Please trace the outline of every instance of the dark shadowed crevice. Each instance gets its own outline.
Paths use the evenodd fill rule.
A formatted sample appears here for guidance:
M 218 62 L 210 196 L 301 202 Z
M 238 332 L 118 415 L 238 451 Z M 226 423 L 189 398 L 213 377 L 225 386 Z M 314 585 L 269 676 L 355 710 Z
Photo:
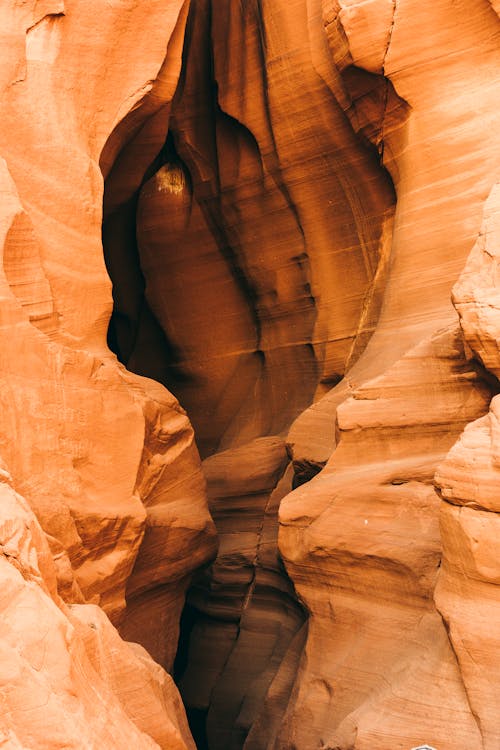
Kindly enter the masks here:
M 180 625 L 180 634 L 177 653 L 174 664 L 173 677 L 177 684 L 179 683 L 188 668 L 189 660 L 189 648 L 192 632 L 200 618 L 200 612 L 186 601 L 181 618 Z M 193 706 L 186 706 L 186 712 L 190 728 L 198 750 L 209 750 L 206 731 L 206 724 L 208 708 L 197 708 Z
M 297 460 L 293 462 L 294 476 L 292 484 L 292 488 L 294 489 L 312 480 L 324 467 L 325 463 L 304 459 L 302 460 Z
M 197 577 L 189 593 L 183 618 L 186 628 L 176 659 L 176 676 L 199 747 L 220 748 L 246 748 L 256 725 L 261 726 L 256 747 L 265 747 L 262 726 L 278 722 L 287 704 L 286 696 L 291 692 L 299 656 L 293 648 L 297 633 L 303 630 L 306 617 L 277 553 L 278 511 L 280 499 L 290 488 L 291 475 L 290 466 L 273 491 L 264 477 L 248 481 L 248 494 L 236 495 L 245 492 L 243 485 L 247 470 L 240 465 L 245 455 L 240 451 L 229 451 L 212 457 L 206 463 L 211 511 L 220 534 L 220 553 L 211 568 Z M 267 448 L 276 455 L 275 473 L 282 472 L 287 459 L 283 445 L 264 440 L 259 445 L 249 446 L 257 462 Z M 233 531 L 238 530 L 242 541 L 238 547 L 232 547 Z M 244 542 L 255 535 L 255 547 L 246 549 Z M 223 476 L 229 465 L 233 467 L 231 481 Z M 272 697 L 279 683 L 279 701 Z M 273 719 L 264 719 L 270 710 Z M 281 677 L 275 682 L 281 669 Z

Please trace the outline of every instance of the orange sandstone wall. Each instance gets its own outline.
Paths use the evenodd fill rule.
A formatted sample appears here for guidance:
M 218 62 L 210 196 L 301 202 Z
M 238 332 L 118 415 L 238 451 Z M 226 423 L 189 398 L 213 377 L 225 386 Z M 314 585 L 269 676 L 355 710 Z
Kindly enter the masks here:
M 0 400 L 0 696 L 0 741 L 8 748 L 194 748 L 178 693 L 164 667 L 172 669 L 185 593 L 196 574 L 188 599 L 194 621 L 179 680 L 190 714 L 201 719 L 200 741 L 214 750 L 383 750 L 429 744 L 440 750 L 497 750 L 500 741 L 498 643 L 498 421 L 499 329 L 497 277 L 500 49 L 500 8 L 497 0 L 292 0 L 106 2 L 9 0 L 1 8 L 0 218 Z
M 282 433 L 311 401 L 319 385 L 321 393 L 342 377 L 348 363 L 357 357 L 373 329 L 376 306 L 372 287 L 380 256 L 386 251 L 387 230 L 392 216 L 394 198 L 390 179 L 380 167 L 376 151 L 354 132 L 334 90 L 339 78 L 323 35 L 317 40 L 321 19 L 317 13 L 310 18 L 305 4 L 212 3 L 202 0 L 192 5 L 186 33 L 183 71 L 172 106 L 169 137 L 156 172 L 144 182 L 137 205 L 137 251 L 144 280 L 146 301 L 167 342 L 169 366 L 150 362 L 149 341 L 132 312 L 118 302 L 117 331 L 128 365 L 170 384 L 190 414 L 203 455 L 262 436 Z M 124 317 L 138 331 L 126 350 Z
M 123 643 L 111 623 L 133 629 L 133 597 L 169 598 L 152 653 L 168 665 L 175 652 L 180 611 L 191 572 L 214 553 L 214 531 L 207 507 L 204 481 L 190 423 L 174 397 L 157 384 L 127 372 L 106 347 L 106 332 L 111 306 L 111 288 L 104 264 L 101 242 L 103 179 L 98 160 L 113 161 L 125 140 L 172 95 L 180 70 L 180 50 L 168 56 L 168 41 L 185 22 L 187 8 L 183 2 L 151 2 L 147 13 L 134 2 L 4 2 L 1 11 L 0 231 L 1 235 L 0 314 L 3 350 L 0 357 L 1 553 L 2 601 L 0 611 L 2 659 L 0 737 L 8 748 L 101 747 L 193 748 L 180 700 L 170 678 L 143 650 Z M 159 135 L 159 149 L 167 126 Z
M 480 361 L 495 374 L 498 330 L 493 300 L 495 256 L 484 244 L 483 206 L 497 177 L 500 146 L 497 136 L 498 111 L 495 103 L 499 82 L 499 22 L 488 2 L 425 4 L 402 0 L 398 2 L 324 3 L 325 26 L 334 55 L 342 41 L 347 62 L 386 75 L 410 108 L 403 128 L 386 130 L 383 156 L 395 184 L 397 201 L 389 271 L 378 326 L 364 353 L 340 385 L 297 420 L 288 437 L 296 454 L 319 460 L 333 446 L 315 436 L 336 414 L 337 446 L 322 474 L 281 503 L 280 548 L 290 574 L 311 613 L 308 639 L 287 718 L 274 747 L 383 748 L 427 743 L 438 748 L 496 748 L 500 736 L 491 701 L 499 677 L 494 634 L 498 600 L 494 507 L 486 499 L 492 478 L 495 407 L 484 417 L 498 382 L 477 365 Z M 465 347 L 451 299 L 452 289 L 478 236 L 478 241 L 454 294 L 466 342 Z M 486 232 L 493 232 L 495 192 L 486 205 Z M 452 449 L 466 424 L 472 424 Z

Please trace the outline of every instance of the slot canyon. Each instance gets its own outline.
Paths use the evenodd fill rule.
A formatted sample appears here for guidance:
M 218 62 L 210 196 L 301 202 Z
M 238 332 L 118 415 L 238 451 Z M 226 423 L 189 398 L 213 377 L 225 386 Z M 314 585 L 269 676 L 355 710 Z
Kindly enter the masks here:
M 0 750 L 435 750 L 500 750 L 500 55 L 500 0 L 17 0 L 1 2 L 0 273 Z

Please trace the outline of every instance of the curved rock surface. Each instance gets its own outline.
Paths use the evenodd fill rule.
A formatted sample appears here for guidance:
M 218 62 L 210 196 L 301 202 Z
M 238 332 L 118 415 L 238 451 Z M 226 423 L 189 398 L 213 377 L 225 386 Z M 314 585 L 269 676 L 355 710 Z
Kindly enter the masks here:
M 441 522 L 443 545 L 443 566 L 436 593 L 436 602 L 448 627 L 450 640 L 460 666 L 470 706 L 480 728 L 485 750 L 493 749 L 500 742 L 500 730 L 495 719 L 495 687 L 500 682 L 499 661 L 491 655 L 498 652 L 497 624 L 500 611 L 498 588 L 500 581 L 499 548 L 499 522 L 500 504 L 498 500 L 499 467 L 498 450 L 499 396 L 494 396 L 487 415 L 469 424 L 438 470 L 436 478 L 442 499 Z M 463 272 L 453 290 L 454 302 L 458 312 L 464 337 L 476 356 L 498 377 L 499 369 L 498 343 L 500 339 L 500 312 L 497 283 L 500 201 L 498 182 L 493 187 L 485 205 L 484 218 L 480 233 Z
M 10 486 L 10 478 L 4 470 L 0 487 L 2 515 L 0 525 L 0 578 L 3 586 L 0 607 L 1 678 L 2 713 L 0 720 L 0 737 L 5 748 L 36 748 L 42 750 L 57 747 L 122 748 L 132 741 L 139 748 L 182 750 L 194 749 L 181 703 L 172 680 L 138 645 L 124 643 L 100 607 L 89 604 L 66 605 L 57 593 L 57 573 L 46 537 L 29 506 Z
M 162 361 L 160 348 L 155 362 L 148 348 L 153 333 L 145 334 L 138 311 L 122 312 L 128 320 L 129 337 L 119 347 L 130 367 L 164 381 L 174 389 L 191 416 L 203 455 L 266 435 L 281 434 L 310 401 L 319 385 L 320 392 L 341 378 L 349 362 L 358 356 L 371 332 L 380 300 L 373 287 L 380 255 L 385 253 L 394 200 L 391 182 L 380 168 L 376 153 L 357 137 L 339 101 L 337 73 L 324 38 L 318 7 L 311 18 L 305 3 L 266 4 L 201 1 L 192 5 L 187 28 L 181 81 L 172 106 L 169 137 L 161 158 L 163 165 L 143 184 L 137 206 L 137 249 L 145 286 L 145 298 L 168 346 L 168 362 Z M 303 109 L 305 99 L 318 116 L 312 120 Z M 124 339 L 124 323 L 120 317 L 116 323 Z
M 495 729 L 482 716 L 492 714 L 483 683 L 466 671 L 465 629 L 482 653 L 493 653 L 482 614 L 472 615 L 472 597 L 465 539 L 459 542 L 455 508 L 438 502 L 432 489 L 433 475 L 465 424 L 479 417 L 477 436 L 491 395 L 497 391 L 496 380 L 477 370 L 454 333 L 432 333 L 457 317 L 450 303 L 451 289 L 480 230 L 483 205 L 498 171 L 499 144 L 489 125 L 498 116 L 489 94 L 498 88 L 498 20 L 487 3 L 470 5 L 441 2 L 426 6 L 409 2 L 387 3 L 325 3 L 325 24 L 335 51 L 343 39 L 346 59 L 373 71 L 382 70 L 411 109 L 404 127 L 384 133 L 384 160 L 393 177 L 397 200 L 390 268 L 378 327 L 367 347 L 342 384 L 298 419 L 289 436 L 295 455 L 323 461 L 333 445 L 333 434 L 321 428 L 337 414 L 337 448 L 321 475 L 282 503 L 280 547 L 291 575 L 311 612 L 308 640 L 288 718 L 275 747 L 317 747 L 365 748 L 410 747 L 426 742 L 438 748 L 495 747 Z M 475 534 L 477 554 L 489 556 L 489 542 Z M 454 469 L 447 463 L 444 497 L 453 496 L 454 489 L 448 489 Z M 468 299 L 459 286 L 454 295 L 457 308 Z M 475 483 L 480 465 L 470 466 L 469 482 Z M 464 325 L 465 338 L 470 344 L 475 327 Z M 478 693 L 482 688 L 485 706 L 478 712 Z M 468 428 L 462 441 L 470 443 L 474 428 Z M 488 670 L 489 687 L 495 683 L 494 667 Z M 409 528 L 415 512 L 419 530 Z M 467 308 L 476 316 L 481 305 L 472 305 Z M 318 431 L 330 440 L 317 441 Z M 489 602 L 498 595 L 490 589 Z
M 304 630 L 304 614 L 296 599 L 293 587 L 284 572 L 277 548 L 278 510 L 281 499 L 290 491 L 292 474 L 283 440 L 270 437 L 258 439 L 247 445 L 217 453 L 202 462 L 207 480 L 210 509 L 219 533 L 220 544 L 217 558 L 213 565 L 188 593 L 188 602 L 193 620 L 185 668 L 180 676 L 179 685 L 192 725 L 198 727 L 195 736 L 200 746 L 227 748 L 252 747 L 252 727 L 262 721 L 271 723 L 279 718 L 293 683 L 293 674 L 283 681 L 281 699 L 270 719 L 267 715 L 267 704 L 271 699 L 273 681 L 283 661 L 292 669 L 298 667 L 295 642 Z M 268 725 L 257 739 L 257 747 L 267 743 Z
M 500 740 L 497 704 L 499 595 L 498 540 L 500 322 L 498 293 L 500 21 L 498 0 L 218 0 L 85 3 L 81 0 L 9 0 L 2 6 L 0 160 L 0 404 L 0 746 L 30 750 L 60 747 L 195 749 L 178 692 L 165 669 L 176 671 L 198 748 L 213 750 L 405 750 L 425 743 L 441 750 L 497 750 Z M 188 589 L 179 642 L 179 621 Z
M 433 596 L 441 561 L 441 542 L 439 528 L 439 500 L 433 488 L 434 471 L 466 423 L 486 410 L 491 392 L 465 358 L 457 331 L 450 329 L 420 343 L 378 378 L 367 382 L 338 408 L 339 445 L 324 470 L 311 483 L 295 491 L 281 504 L 280 548 L 290 574 L 310 613 L 309 636 L 299 674 L 296 697 L 277 746 L 313 747 L 321 737 L 326 747 L 385 748 L 392 746 L 413 747 L 425 741 L 438 748 L 483 747 L 444 626 L 434 606 Z
M 170 98 L 180 71 L 180 49 L 168 59 L 167 42 L 185 22 L 187 6 L 182 2 L 153 1 L 146 15 L 136 3 L 34 1 L 2 5 L 0 167 L 0 322 L 3 346 L 0 361 L 0 445 L 2 480 L 0 513 L 2 532 L 2 611 L 1 746 L 39 748 L 71 747 L 108 748 L 138 747 L 193 748 L 182 705 L 170 678 L 144 651 L 123 643 L 107 616 L 127 634 L 136 628 L 135 603 L 138 597 L 169 598 L 156 629 L 150 627 L 151 652 L 168 667 L 175 655 L 179 618 L 191 573 L 215 554 L 214 529 L 208 512 L 204 480 L 190 422 L 174 397 L 156 383 L 127 372 L 106 347 L 106 332 L 112 301 L 101 245 L 103 173 L 111 167 L 124 143 Z M 152 149 L 156 152 L 165 136 L 165 125 Z

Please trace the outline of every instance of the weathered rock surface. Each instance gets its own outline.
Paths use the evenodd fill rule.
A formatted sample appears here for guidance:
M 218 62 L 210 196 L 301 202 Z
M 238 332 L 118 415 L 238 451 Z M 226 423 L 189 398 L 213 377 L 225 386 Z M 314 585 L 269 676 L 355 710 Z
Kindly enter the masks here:
M 438 470 L 436 480 L 442 497 L 441 520 L 443 547 L 443 565 L 436 592 L 436 603 L 447 625 L 449 636 L 461 670 L 469 702 L 480 729 L 485 750 L 494 749 L 500 743 L 500 729 L 495 718 L 496 708 L 495 688 L 500 682 L 500 664 L 494 654 L 498 653 L 498 624 L 500 614 L 499 513 L 498 489 L 500 477 L 498 424 L 500 403 L 497 395 L 492 401 L 487 415 L 469 424 Z M 498 377 L 500 364 L 498 345 L 500 338 L 500 312 L 497 283 L 500 203 L 498 184 L 493 187 L 485 206 L 483 226 L 463 272 L 453 290 L 454 302 L 459 314 L 464 337 L 476 356 Z
M 391 746 L 414 747 L 425 740 L 437 748 L 481 747 L 481 738 L 467 700 L 460 673 L 443 624 L 434 606 L 433 595 L 440 565 L 439 502 L 433 487 L 434 471 L 465 424 L 486 410 L 491 391 L 466 361 L 457 331 L 451 329 L 420 343 L 382 375 L 357 389 L 338 409 L 339 445 L 323 472 L 310 483 L 296 490 L 281 505 L 280 547 L 289 572 L 310 613 L 309 635 L 301 667 L 295 700 L 276 746 L 315 747 L 320 737 L 327 747 L 386 748 Z
M 497 177 L 500 147 L 496 134 L 499 45 L 498 19 L 490 3 L 441 1 L 425 7 L 413 0 L 210 3 L 193 3 L 188 21 L 181 82 L 172 106 L 169 138 L 156 166 L 147 173 L 138 199 L 136 265 L 141 274 L 137 308 L 118 329 L 129 366 L 171 385 L 192 416 L 204 455 L 223 450 L 207 461 L 223 466 L 235 450 L 264 435 L 285 434 L 298 485 L 325 470 L 282 501 L 280 548 L 293 582 L 310 615 L 307 642 L 293 691 L 280 689 L 280 679 L 291 672 L 286 657 L 277 671 L 246 735 L 232 705 L 240 694 L 223 655 L 235 657 L 239 633 L 230 619 L 240 617 L 249 523 L 237 504 L 211 502 L 224 542 L 205 589 L 192 595 L 215 621 L 194 626 L 184 688 L 191 706 L 208 713 L 210 747 L 340 748 L 373 749 L 429 743 L 440 747 L 481 746 L 489 740 L 479 725 L 440 593 L 437 610 L 434 599 L 442 553 L 455 548 L 438 529 L 440 502 L 434 491 L 434 473 L 466 425 L 486 413 L 496 382 L 472 361 L 459 336 L 450 293 L 479 231 L 484 201 Z M 495 308 L 468 292 L 465 337 L 482 363 L 494 371 L 497 354 Z M 483 281 L 474 287 L 494 286 L 495 263 L 483 264 Z M 384 167 L 389 171 L 397 198 L 394 220 L 391 190 Z M 239 653 L 239 683 L 243 685 L 245 656 Z M 227 569 L 236 545 L 241 561 Z M 196 675 L 204 675 L 204 688 L 197 692 Z M 287 427 L 314 395 L 315 402 Z M 438 592 L 444 592 L 445 572 L 439 578 Z M 228 724 L 220 728 L 224 705 Z M 482 353 L 470 340 L 482 341 Z
M 174 397 L 158 384 L 127 372 L 106 347 L 106 332 L 112 301 L 101 245 L 103 179 L 98 160 L 108 170 L 123 145 L 171 97 L 180 69 L 180 49 L 166 55 L 167 44 L 184 26 L 187 8 L 183 2 L 152 2 L 146 15 L 136 3 L 42 2 L 5 2 L 0 10 L 1 25 L 0 226 L 0 325 L 2 333 L 0 364 L 0 456 L 13 489 L 1 484 L 0 522 L 2 527 L 2 746 L 34 748 L 77 747 L 193 747 L 180 701 L 169 677 L 144 653 L 123 643 L 104 613 L 127 633 L 138 628 L 134 605 L 138 597 L 156 599 L 168 588 L 169 606 L 148 636 L 158 647 L 150 650 L 168 666 L 175 652 L 180 612 L 191 573 L 213 555 L 215 546 L 200 463 L 190 422 Z M 156 153 L 165 135 L 166 124 L 151 145 Z
M 309 636 L 288 718 L 275 747 L 300 747 L 383 748 L 428 743 L 438 748 L 493 747 L 498 741 L 492 723 L 482 718 L 493 711 L 484 684 L 495 684 L 495 666 L 490 667 L 487 678 L 472 675 L 465 650 L 472 640 L 481 654 L 494 653 L 483 613 L 472 614 L 473 602 L 493 601 L 489 615 L 494 621 L 498 590 L 474 598 L 465 537 L 472 533 L 467 520 L 473 509 L 463 510 L 467 533 L 453 520 L 459 511 L 443 503 L 441 514 L 431 486 L 436 469 L 465 423 L 482 418 L 466 431 L 460 444 L 484 442 L 485 410 L 489 401 L 488 386 L 479 384 L 458 341 L 432 333 L 457 317 L 450 303 L 451 289 L 481 228 L 483 203 L 498 173 L 499 144 L 488 123 L 498 116 L 489 93 L 498 88 L 499 23 L 486 2 L 470 5 L 440 2 L 424 6 L 409 2 L 373 3 L 325 3 L 325 22 L 334 53 L 344 40 L 344 60 L 385 74 L 411 108 L 405 126 L 384 132 L 384 160 L 393 178 L 397 200 L 390 266 L 378 328 L 361 357 L 340 385 L 299 419 L 289 435 L 295 458 L 324 461 L 334 443 L 334 434 L 323 429 L 337 413 L 337 447 L 323 473 L 310 484 L 290 495 L 282 505 L 280 546 L 290 573 L 310 611 Z M 482 305 L 469 302 L 458 286 L 454 293 L 457 306 L 464 302 L 462 321 L 468 344 L 476 337 L 474 321 L 483 315 Z M 451 467 L 456 447 L 438 477 L 444 496 L 453 497 L 460 478 Z M 487 537 L 474 534 L 476 553 L 488 559 L 491 553 Z M 484 354 L 496 336 L 478 323 Z M 469 483 L 476 484 L 480 468 L 468 459 Z M 491 272 L 490 258 L 481 268 L 483 276 Z M 484 705 L 478 713 L 478 694 L 484 695 Z M 410 527 L 415 512 L 420 530 Z M 442 573 L 437 571 L 443 553 Z
M 302 613 L 276 552 L 276 516 L 284 485 L 268 500 L 277 480 L 271 454 L 264 460 L 265 446 L 280 445 L 278 467 L 286 456 L 282 439 L 291 421 L 310 403 L 316 391 L 324 393 L 360 354 L 372 332 L 379 311 L 391 231 L 394 197 L 390 179 L 380 167 L 377 151 L 355 133 L 343 107 L 346 93 L 324 36 L 319 4 L 313 11 L 304 4 L 192 3 L 188 19 L 180 84 L 171 107 L 168 138 L 155 164 L 145 171 L 140 192 L 116 209 L 112 181 L 106 187 L 104 234 L 107 260 L 114 283 L 115 309 L 110 340 L 129 368 L 160 380 L 176 393 L 192 419 L 208 475 L 211 504 L 222 543 L 215 565 L 191 593 L 188 620 L 195 619 L 181 688 L 193 722 L 207 717 L 206 733 L 211 748 L 240 748 L 246 740 L 260 747 L 272 725 L 278 731 L 304 636 Z M 297 482 L 310 478 L 323 464 L 295 463 Z M 220 497 L 213 474 L 223 470 L 227 486 Z M 132 163 L 133 146 L 123 149 L 123 160 Z M 317 115 L 313 120 L 304 109 L 305 99 Z M 262 474 L 256 486 L 255 463 Z
M 249 444 L 215 454 L 203 462 L 207 479 L 210 508 L 219 534 L 220 546 L 216 561 L 187 596 L 193 622 L 185 669 L 180 677 L 180 688 L 193 726 L 198 726 L 198 743 L 222 749 L 251 746 L 250 730 L 265 712 L 274 679 L 284 659 L 296 668 L 298 660 L 293 647 L 294 640 L 303 627 L 305 618 L 277 552 L 278 510 L 281 499 L 291 488 L 291 472 L 283 440 L 271 437 L 258 439 Z M 280 702 L 275 708 L 272 720 L 279 720 L 287 699 L 285 684 Z M 293 685 L 293 672 L 288 679 L 288 694 Z M 268 740 L 260 736 L 257 746 Z
M 495 665 L 483 680 L 465 670 L 466 631 L 481 653 L 494 653 L 483 614 L 472 615 L 472 585 L 465 533 L 453 519 L 459 511 L 443 503 L 441 514 L 432 487 L 434 472 L 465 424 L 482 417 L 466 430 L 461 444 L 479 443 L 486 406 L 497 385 L 480 385 L 458 340 L 432 333 L 457 317 L 450 303 L 451 289 L 481 228 L 483 203 L 498 173 L 499 144 L 490 129 L 490 118 L 498 117 L 489 92 L 498 88 L 498 22 L 487 3 L 474 3 L 473 18 L 465 16 L 465 5 L 441 2 L 426 6 L 411 2 L 386 3 L 325 3 L 325 18 L 330 39 L 338 51 L 340 35 L 348 60 L 375 72 L 382 70 L 411 109 L 404 127 L 384 133 L 384 160 L 394 180 L 397 201 L 390 267 L 378 326 L 364 353 L 340 385 L 296 422 L 289 436 L 295 457 L 324 460 L 334 443 L 334 435 L 321 429 L 337 413 L 337 447 L 321 476 L 282 503 L 280 546 L 290 573 L 311 613 L 308 640 L 288 719 L 275 746 L 363 748 L 411 747 L 426 742 L 438 748 L 493 747 L 498 741 L 491 723 L 481 717 L 493 711 L 488 697 L 478 713 L 478 694 L 486 695 L 485 680 L 495 685 Z M 457 306 L 464 303 L 462 321 L 468 344 L 476 337 L 474 321 L 482 316 L 482 305 L 471 303 L 458 285 L 454 295 Z M 443 496 L 453 497 L 460 478 L 451 467 L 456 448 L 445 465 Z M 475 533 L 476 553 L 489 558 L 489 542 Z M 492 348 L 487 326 L 477 325 L 484 351 Z M 469 483 L 476 484 L 480 468 L 469 459 Z M 498 602 L 498 591 L 490 588 L 488 601 Z M 490 258 L 482 267 L 483 276 L 491 272 Z M 409 527 L 415 512 L 420 530 Z M 464 510 L 464 525 L 473 511 Z M 477 596 L 478 608 L 487 596 Z M 488 615 L 495 618 L 495 603 Z M 443 553 L 442 573 L 437 571 Z
M 350 361 L 358 355 L 372 331 L 380 299 L 372 287 L 380 255 L 386 253 L 394 199 L 391 182 L 379 167 L 377 155 L 354 132 L 337 97 L 338 77 L 324 36 L 318 6 L 311 17 L 303 1 L 285 4 L 212 2 L 205 0 L 192 4 L 187 29 L 181 82 L 172 106 L 169 136 L 157 170 L 142 186 L 137 208 L 137 250 L 147 303 L 162 331 L 144 320 L 142 309 L 126 309 L 125 281 L 116 276 L 118 303 L 114 321 L 121 355 L 132 369 L 156 377 L 172 387 L 188 410 L 203 454 L 283 431 L 310 402 L 315 392 L 340 379 Z M 150 345 L 153 336 L 163 342 L 154 358 Z M 111 238 L 107 254 L 118 253 Z M 304 109 L 304 101 L 315 115 L 312 119 Z
M 132 741 L 136 747 L 190 750 L 194 748 L 176 689 L 170 677 L 137 645 L 124 643 L 100 607 L 88 604 L 66 606 L 57 593 L 57 573 L 45 534 L 27 504 L 11 487 L 7 473 L 3 472 L 0 490 L 2 514 L 0 524 L 0 577 L 2 593 L 0 599 L 1 696 L 0 737 L 3 747 L 48 750 L 56 747 L 81 748 L 124 748 Z
M 166 671 L 173 666 L 185 593 L 193 579 L 175 666 L 199 747 L 214 750 L 402 750 L 426 743 L 442 750 L 497 750 L 500 740 L 497 699 L 500 687 L 498 538 L 500 321 L 498 287 L 500 127 L 500 6 L 496 0 L 244 0 L 154 0 L 150 3 L 12 0 L 1 7 L 0 263 L 0 584 L 0 746 L 8 748 L 194 748 L 178 693 Z M 112 294 L 106 268 L 113 282 L 114 312 L 107 340 L 123 364 L 105 346 Z

